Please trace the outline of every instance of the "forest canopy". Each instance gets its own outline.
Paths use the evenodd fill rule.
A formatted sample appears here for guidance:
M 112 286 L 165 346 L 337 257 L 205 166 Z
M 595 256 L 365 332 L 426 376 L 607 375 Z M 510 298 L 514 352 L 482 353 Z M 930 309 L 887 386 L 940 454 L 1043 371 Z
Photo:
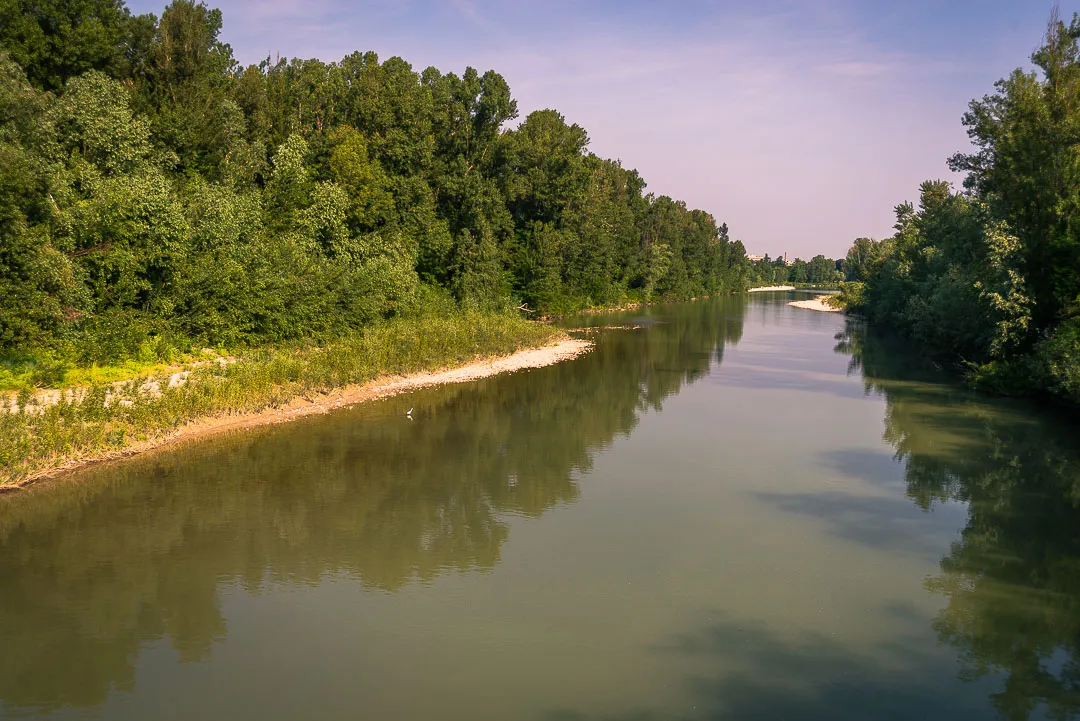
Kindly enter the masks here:
M 521 121 L 507 81 L 495 71 L 446 73 L 431 67 L 418 72 L 403 60 L 358 51 L 332 63 L 313 59 L 270 59 L 244 68 L 221 38 L 222 14 L 202 3 L 176 0 L 159 17 L 132 14 L 120 0 L 0 0 L 0 359 L 63 358 L 82 363 L 161 357 L 192 345 L 231 346 L 336 334 L 422 309 L 515 308 L 554 314 L 632 299 L 683 298 L 745 288 L 749 268 L 743 246 L 711 215 L 669 197 L 648 195 L 638 172 L 589 152 L 587 132 L 552 109 L 535 111 Z

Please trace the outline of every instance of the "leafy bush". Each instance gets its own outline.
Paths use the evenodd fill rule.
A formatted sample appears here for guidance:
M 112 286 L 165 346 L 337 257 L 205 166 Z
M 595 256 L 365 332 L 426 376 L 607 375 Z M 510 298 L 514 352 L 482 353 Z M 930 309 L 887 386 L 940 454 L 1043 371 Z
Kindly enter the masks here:
M 1038 344 L 1035 351 L 1035 356 L 1040 367 L 1045 375 L 1046 386 L 1050 391 L 1071 402 L 1080 404 L 1080 318 L 1073 317 L 1058 326 L 1051 335 Z

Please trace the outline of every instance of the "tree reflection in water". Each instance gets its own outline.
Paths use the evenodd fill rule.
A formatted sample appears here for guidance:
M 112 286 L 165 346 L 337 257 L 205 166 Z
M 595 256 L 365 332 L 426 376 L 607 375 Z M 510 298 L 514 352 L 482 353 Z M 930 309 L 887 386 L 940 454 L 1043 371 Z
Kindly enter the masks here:
M 590 468 L 595 453 L 635 427 L 641 415 L 704 374 L 740 336 L 745 299 L 731 298 L 664 311 L 664 323 L 643 331 L 611 331 L 600 336 L 598 350 L 576 361 L 536 371 L 425 391 L 320 418 L 183 447 L 82 473 L 77 478 L 0 500 L 0 640 L 0 706 L 45 709 L 101 705 L 111 689 L 133 688 L 140 646 L 166 636 L 183 661 L 204 661 L 227 633 L 220 598 L 224 586 L 237 583 L 252 594 L 279 584 L 317 584 L 330 575 L 355 579 L 367 587 L 393 591 L 411 582 L 429 582 L 442 573 L 493 569 L 508 534 L 507 514 L 541 515 L 547 508 L 579 498 L 578 477 Z M 411 423 L 404 412 L 415 405 Z
M 1052 718 L 1069 718 L 1080 714 L 1080 430 L 1073 422 L 1034 413 L 1026 404 L 992 400 L 959 391 L 934 369 L 917 364 L 906 350 L 850 321 L 836 351 L 852 355 L 851 369 L 862 373 L 867 391 L 882 394 L 887 403 L 886 438 L 904 464 L 908 497 L 923 509 L 949 499 L 968 503 L 968 518 L 960 537 L 940 563 L 940 572 L 926 581 L 929 588 L 946 596 L 947 604 L 933 623 L 941 641 L 959 649 L 963 680 L 992 673 L 1004 674 L 1004 687 L 990 699 L 1004 719 L 1027 719 L 1041 708 Z

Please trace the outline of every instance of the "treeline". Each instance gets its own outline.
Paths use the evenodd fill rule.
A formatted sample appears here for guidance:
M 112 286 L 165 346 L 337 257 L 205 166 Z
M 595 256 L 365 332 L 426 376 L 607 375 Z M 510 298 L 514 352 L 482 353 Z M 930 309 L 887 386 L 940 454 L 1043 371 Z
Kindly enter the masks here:
M 0 340 L 0 356 L 9 362 L 52 355 L 89 363 L 133 357 L 162 357 L 191 344 L 231 346 L 335 334 L 417 309 L 514 308 L 556 313 L 631 299 L 680 298 L 744 288 L 748 278 L 744 249 L 712 215 L 665 196 L 648 195 L 639 173 L 589 153 L 587 132 L 552 109 L 534 112 L 512 130 L 518 109 L 505 80 L 494 71 L 458 75 L 358 52 L 334 63 L 294 59 L 241 67 L 220 37 L 221 12 L 186 0 L 175 0 L 159 17 L 131 14 L 120 0 L 0 0 Z
M 795 283 L 821 285 L 836 284 L 845 279 L 843 260 L 831 260 L 822 255 L 814 256 L 809 262 L 798 258 L 789 263 L 782 255 L 772 260 L 767 254 L 759 259 L 754 259 L 750 261 L 749 278 L 750 284 L 758 286 Z
M 859 239 L 848 252 L 846 262 L 853 274 L 842 295 L 848 307 L 864 314 L 871 322 L 895 328 L 941 361 L 960 367 L 975 385 L 1002 393 L 1050 394 L 1074 403 L 1080 402 L 1080 50 L 1080 17 L 1066 25 L 1053 13 L 1043 46 L 1031 56 L 1036 72 L 1016 71 L 996 84 L 994 93 L 972 102 L 963 120 L 976 152 L 952 156 L 949 168 L 967 174 L 962 192 L 941 181 L 923 182 L 918 207 L 908 203 L 896 207 L 896 235 L 884 240 Z

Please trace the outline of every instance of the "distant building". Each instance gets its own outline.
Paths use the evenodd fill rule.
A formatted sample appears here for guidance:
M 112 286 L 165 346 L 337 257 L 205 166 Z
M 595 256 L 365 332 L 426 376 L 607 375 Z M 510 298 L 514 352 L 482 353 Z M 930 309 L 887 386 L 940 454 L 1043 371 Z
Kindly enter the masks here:
M 752 254 L 748 254 L 747 259 L 751 262 L 756 262 L 764 260 L 764 256 Z

